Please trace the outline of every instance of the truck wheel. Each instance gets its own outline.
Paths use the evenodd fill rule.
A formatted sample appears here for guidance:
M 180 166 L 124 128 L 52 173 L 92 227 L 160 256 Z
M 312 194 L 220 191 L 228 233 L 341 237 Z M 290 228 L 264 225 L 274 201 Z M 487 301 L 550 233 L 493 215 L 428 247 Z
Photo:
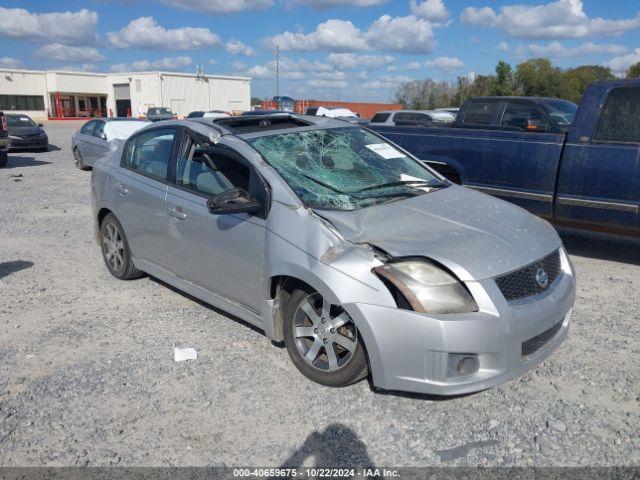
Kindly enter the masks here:
M 8 161 L 8 154 L 6 150 L 4 151 L 0 151 L 0 168 L 4 167 L 7 165 Z
M 349 385 L 366 377 L 368 371 L 365 352 L 355 324 L 346 311 L 337 305 L 331 305 L 317 292 L 295 289 L 286 299 L 284 307 L 284 341 L 291 360 L 300 372 L 308 378 L 320 384 L 332 387 L 341 387 Z
M 141 277 L 144 274 L 134 266 L 127 240 L 122 227 L 117 219 L 113 214 L 109 213 L 103 220 L 100 227 L 100 241 L 104 262 L 111 274 L 115 277 L 122 280 L 128 280 Z

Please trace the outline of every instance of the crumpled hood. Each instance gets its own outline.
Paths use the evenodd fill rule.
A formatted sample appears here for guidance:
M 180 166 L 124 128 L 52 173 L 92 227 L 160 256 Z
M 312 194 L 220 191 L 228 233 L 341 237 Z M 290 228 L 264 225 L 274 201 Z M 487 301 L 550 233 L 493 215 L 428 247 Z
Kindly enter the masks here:
M 368 243 L 383 250 L 393 257 L 418 256 L 430 258 L 448 267 L 463 281 L 478 280 L 495 276 L 516 269 L 539 259 L 561 246 L 561 241 L 554 229 L 545 221 L 514 205 L 464 187 L 452 186 L 408 199 L 352 211 L 316 211 L 319 215 L 330 221 L 346 240 L 356 243 Z

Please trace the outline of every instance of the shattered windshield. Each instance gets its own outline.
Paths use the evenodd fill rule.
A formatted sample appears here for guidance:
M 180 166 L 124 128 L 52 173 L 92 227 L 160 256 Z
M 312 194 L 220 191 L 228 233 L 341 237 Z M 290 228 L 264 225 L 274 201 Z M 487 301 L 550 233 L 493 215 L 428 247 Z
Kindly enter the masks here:
M 358 127 L 314 130 L 276 134 L 247 140 L 285 180 L 307 206 L 318 209 L 351 210 L 423 194 L 446 185 L 421 164 L 410 158 L 378 136 Z

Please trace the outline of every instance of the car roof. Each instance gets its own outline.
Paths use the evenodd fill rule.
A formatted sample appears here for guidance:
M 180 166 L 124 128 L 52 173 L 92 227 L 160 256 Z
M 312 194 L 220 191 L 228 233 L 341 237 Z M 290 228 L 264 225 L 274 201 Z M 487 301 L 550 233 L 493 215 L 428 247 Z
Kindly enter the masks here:
M 274 114 L 272 115 L 249 115 L 220 118 L 202 117 L 177 120 L 170 120 L 159 122 L 144 128 L 140 132 L 164 126 L 182 126 L 187 127 L 215 141 L 219 140 L 223 135 L 233 135 L 243 139 L 251 138 L 280 131 L 289 132 L 330 128 L 351 127 L 355 124 L 341 120 L 327 117 L 308 116 L 295 114 Z
M 93 118 L 90 120 L 101 120 L 107 122 L 122 122 L 126 121 L 137 122 L 145 122 L 146 124 L 146 121 L 142 119 L 126 117 L 99 117 L 97 118 Z

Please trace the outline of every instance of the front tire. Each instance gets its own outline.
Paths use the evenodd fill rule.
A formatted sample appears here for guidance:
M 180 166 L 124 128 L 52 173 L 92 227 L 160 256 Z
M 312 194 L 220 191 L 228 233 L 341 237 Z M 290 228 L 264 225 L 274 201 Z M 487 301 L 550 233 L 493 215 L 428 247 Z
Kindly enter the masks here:
M 286 297 L 283 311 L 284 321 L 284 342 L 290 357 L 297 369 L 308 378 L 323 385 L 333 387 L 343 387 L 354 383 L 366 377 L 368 371 L 365 352 L 355 324 L 347 312 L 338 305 L 332 305 L 317 292 L 296 289 Z
M 100 227 L 100 242 L 102 251 L 103 259 L 108 270 L 115 277 L 122 280 L 128 280 L 138 278 L 142 276 L 143 272 L 137 269 L 133 263 L 130 250 L 123 228 L 117 219 L 113 214 L 109 213 L 103 220 Z

